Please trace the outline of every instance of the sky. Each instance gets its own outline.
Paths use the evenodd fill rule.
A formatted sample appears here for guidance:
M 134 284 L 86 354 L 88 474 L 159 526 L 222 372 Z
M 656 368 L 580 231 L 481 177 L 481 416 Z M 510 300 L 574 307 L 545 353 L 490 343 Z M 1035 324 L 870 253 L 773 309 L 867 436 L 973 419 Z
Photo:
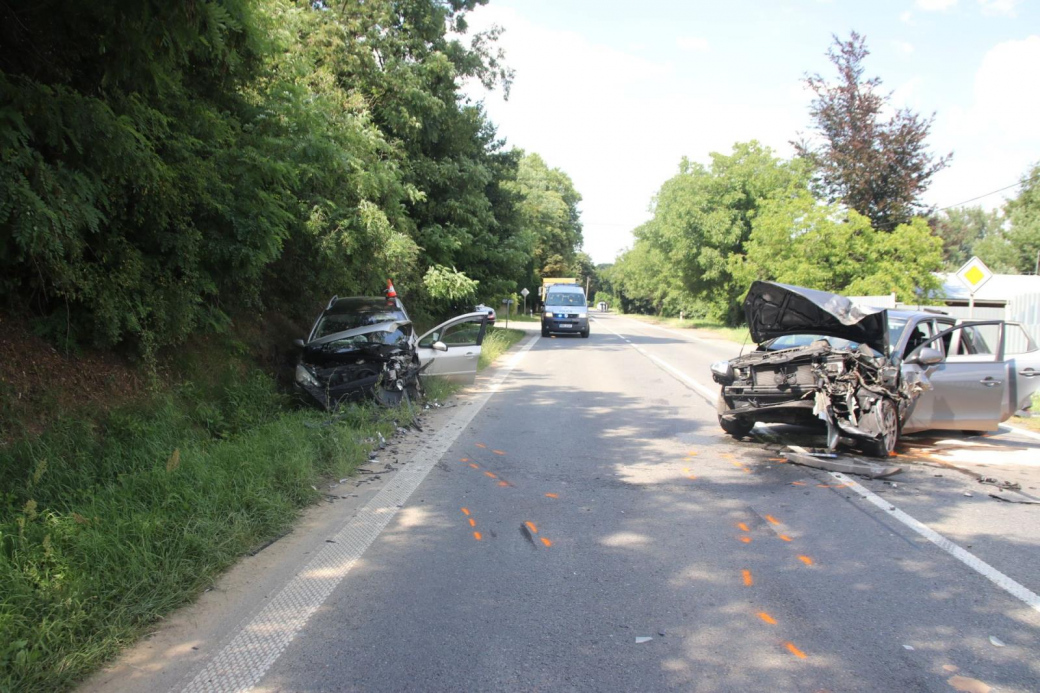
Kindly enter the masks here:
M 950 166 L 935 176 L 923 201 L 938 208 L 954 206 L 1017 183 L 1040 158 L 1040 0 L 683 0 L 491 0 L 469 16 L 471 32 L 497 25 L 505 29 L 499 43 L 516 75 L 508 100 L 473 83 L 465 86 L 470 98 L 483 102 L 489 117 L 508 146 L 539 153 L 549 165 L 568 173 L 580 194 L 585 250 L 597 264 L 609 262 L 634 242 L 630 231 L 650 218 L 652 198 L 664 181 L 676 174 L 682 157 L 708 164 L 710 152 L 729 153 L 736 142 L 758 140 L 784 158 L 794 155 L 790 141 L 809 129 L 810 93 L 803 86 L 806 73 L 818 73 L 830 80 L 836 75 L 826 53 L 835 35 L 846 39 L 853 30 L 865 36 L 870 54 L 865 61 L 866 77 L 879 76 L 894 105 L 935 117 L 928 143 L 933 154 L 954 154 Z M 970 202 L 988 208 L 1000 207 L 1016 188 Z

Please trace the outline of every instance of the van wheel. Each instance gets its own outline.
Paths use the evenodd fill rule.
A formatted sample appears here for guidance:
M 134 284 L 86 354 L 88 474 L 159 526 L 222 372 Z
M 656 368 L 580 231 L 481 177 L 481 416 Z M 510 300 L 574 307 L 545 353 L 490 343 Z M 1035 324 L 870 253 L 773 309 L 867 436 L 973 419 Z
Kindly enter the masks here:
M 581 332 L 581 337 L 584 338 L 588 338 L 590 334 L 590 331 L 588 330 L 584 330 L 586 331 Z
M 547 338 L 551 335 L 550 334 L 549 331 L 545 328 L 543 327 L 541 330 L 541 336 Z

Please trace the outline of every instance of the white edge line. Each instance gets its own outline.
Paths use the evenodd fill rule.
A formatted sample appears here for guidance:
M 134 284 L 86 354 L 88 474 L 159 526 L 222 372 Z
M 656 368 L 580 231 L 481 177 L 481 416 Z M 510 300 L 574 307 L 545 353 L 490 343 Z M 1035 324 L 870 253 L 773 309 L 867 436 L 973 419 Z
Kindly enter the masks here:
M 988 579 L 996 585 L 1040 613 L 1040 596 L 925 525 L 858 483 L 842 473 L 830 472 L 831 476 L 845 484 L 862 497 L 925 538 L 952 556 Z
M 335 533 L 333 539 L 274 595 L 261 610 L 245 620 L 216 653 L 181 690 L 192 693 L 215 693 L 248 691 L 259 682 L 313 615 L 350 571 L 454 442 L 503 383 L 523 357 L 541 337 L 536 333 L 495 375 L 471 406 L 462 408 L 388 482 L 379 492 Z
M 1040 440 L 1040 434 L 1029 430 L 1007 424 L 1001 424 L 999 428 L 1009 432 Z

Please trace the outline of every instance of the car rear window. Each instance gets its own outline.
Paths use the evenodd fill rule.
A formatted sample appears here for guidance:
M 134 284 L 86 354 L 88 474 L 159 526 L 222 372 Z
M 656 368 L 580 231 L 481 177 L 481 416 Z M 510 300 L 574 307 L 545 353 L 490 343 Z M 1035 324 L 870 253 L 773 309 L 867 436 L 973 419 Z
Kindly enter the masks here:
M 406 317 L 402 311 L 381 309 L 380 310 L 360 311 L 349 313 L 330 313 L 322 316 L 315 330 L 314 339 L 317 339 L 340 332 L 387 322 L 400 321 L 407 321 Z

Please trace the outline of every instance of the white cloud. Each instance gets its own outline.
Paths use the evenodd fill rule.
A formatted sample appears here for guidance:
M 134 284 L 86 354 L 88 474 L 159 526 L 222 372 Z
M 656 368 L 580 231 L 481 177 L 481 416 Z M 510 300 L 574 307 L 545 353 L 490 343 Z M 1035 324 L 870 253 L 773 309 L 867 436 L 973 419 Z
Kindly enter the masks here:
M 900 21 L 909 25 L 914 25 L 913 14 L 911 11 L 907 10 L 907 11 L 902 12 L 899 16 Z
M 923 11 L 944 11 L 956 5 L 958 0 L 916 0 L 915 5 L 917 8 Z
M 979 4 L 984 15 L 1014 17 L 1016 16 L 1015 6 L 1018 4 L 1019 0 L 978 0 Z
M 707 40 L 701 37 L 681 37 L 676 42 L 678 47 L 682 50 L 692 52 L 707 52 L 710 50 L 710 46 Z

